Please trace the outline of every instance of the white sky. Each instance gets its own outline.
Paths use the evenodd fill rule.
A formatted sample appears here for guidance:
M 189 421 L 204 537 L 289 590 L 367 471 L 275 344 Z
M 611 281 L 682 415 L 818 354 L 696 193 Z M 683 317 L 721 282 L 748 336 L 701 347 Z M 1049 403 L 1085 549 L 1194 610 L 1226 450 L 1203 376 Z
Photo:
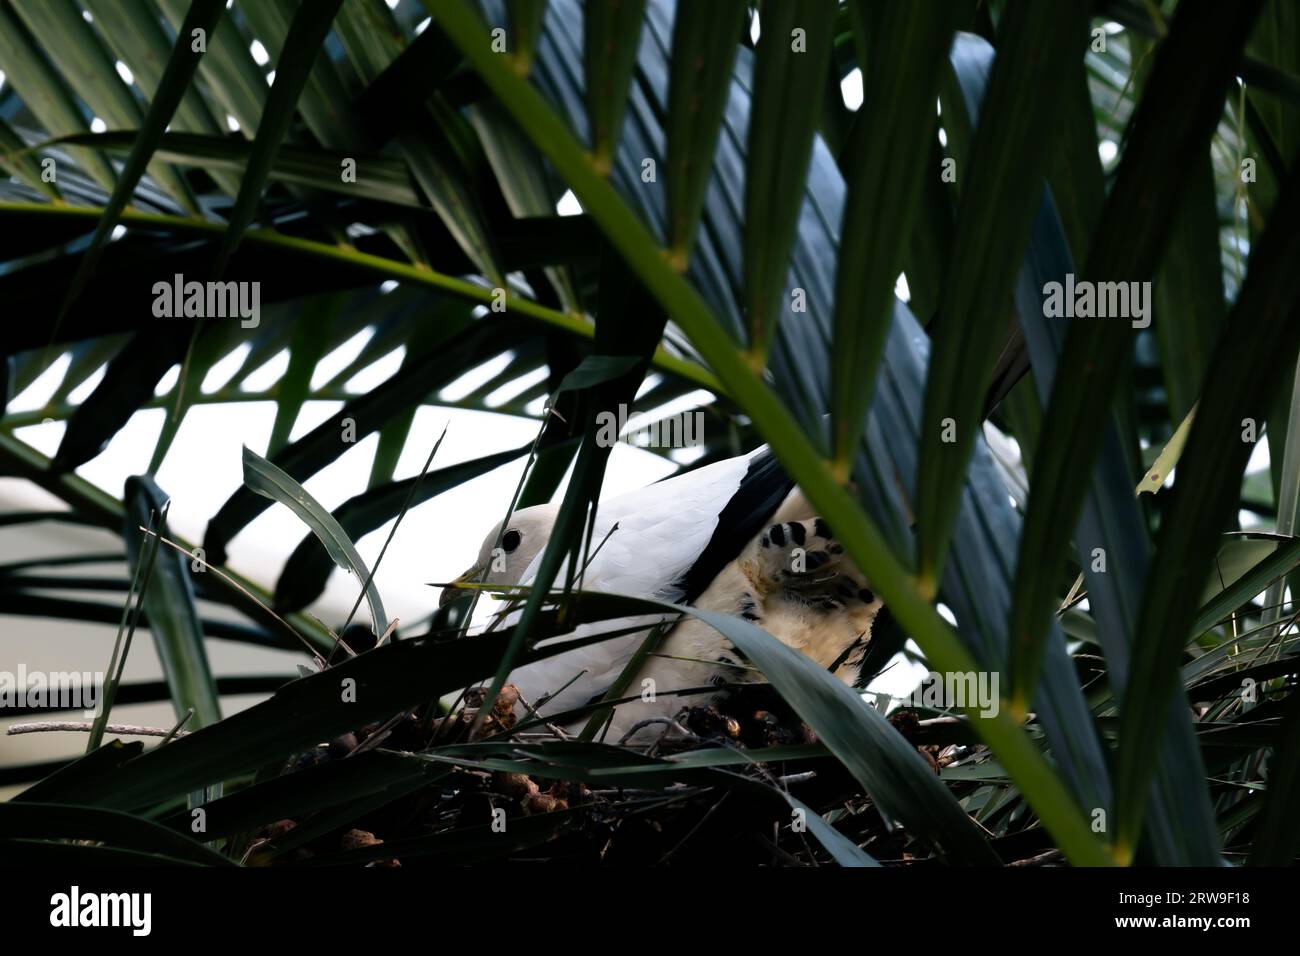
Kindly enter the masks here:
M 488 529 L 503 516 L 525 463 L 524 457 L 412 509 L 404 519 L 375 577 L 391 615 L 411 622 L 435 608 L 438 591 L 425 583 L 450 580 L 470 565 Z M 246 402 L 192 407 L 156 477 L 161 487 L 173 497 L 169 521 L 176 534 L 200 542 L 207 521 L 242 483 L 241 448 L 245 445 L 265 455 L 276 408 L 272 402 Z M 448 432 L 432 468 L 438 468 L 523 445 L 535 438 L 537 426 L 533 421 L 494 413 L 427 407 L 417 410 L 412 434 L 395 470 L 398 479 L 417 475 L 445 423 Z M 269 589 L 293 547 L 308 532 L 299 519 L 283 506 L 273 505 L 241 532 L 230 545 L 228 564 Z M 139 411 L 96 458 L 77 469 L 76 473 L 118 497 L 127 476 L 145 470 L 166 413 L 162 408 Z M 379 436 L 373 434 L 362 439 L 304 485 L 326 507 L 332 509 L 365 489 Z M 612 453 L 604 493 L 609 495 L 636 488 L 671 473 L 673 465 L 654 454 L 621 444 Z M 328 611 L 346 614 L 359 587 L 346 572 L 335 569 L 319 613 L 329 622 Z M 17 436 L 49 456 L 55 452 L 65 424 L 53 421 L 17 430 Z M 307 402 L 291 436 L 298 437 L 339 411 L 339 402 Z M 372 564 L 392 526 L 391 522 L 357 542 L 362 557 Z M 15 496 L 28 497 L 15 488 L 5 494 L 4 508 L 20 506 Z

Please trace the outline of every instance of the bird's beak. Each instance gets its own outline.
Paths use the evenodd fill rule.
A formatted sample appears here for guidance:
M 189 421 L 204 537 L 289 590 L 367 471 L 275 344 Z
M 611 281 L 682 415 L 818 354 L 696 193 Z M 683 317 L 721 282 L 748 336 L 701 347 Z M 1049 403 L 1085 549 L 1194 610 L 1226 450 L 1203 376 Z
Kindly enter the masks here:
M 450 586 L 444 588 L 439 597 L 439 608 L 445 607 L 465 593 L 456 586 L 468 583 L 476 583 L 483 570 L 482 566 L 474 566 L 455 579 Z

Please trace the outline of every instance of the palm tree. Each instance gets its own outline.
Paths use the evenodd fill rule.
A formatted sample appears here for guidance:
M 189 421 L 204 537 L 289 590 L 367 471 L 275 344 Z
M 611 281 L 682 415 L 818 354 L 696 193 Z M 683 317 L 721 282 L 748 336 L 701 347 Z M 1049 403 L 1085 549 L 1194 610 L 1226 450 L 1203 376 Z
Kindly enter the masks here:
M 1300 17 L 1285 0 L 1197 3 L 763 1 L 529 0 L 258 0 L 0 0 L 0 258 L 8 395 L 65 363 L 45 407 L 0 417 L 0 467 L 57 495 L 70 509 L 56 516 L 121 535 L 126 605 L 68 597 L 87 583 L 20 560 L 0 568 L 7 613 L 119 623 L 109 683 L 122 700 L 167 695 L 192 732 L 153 747 L 102 741 L 109 712 L 95 723 L 87 756 L 69 765 L 10 768 L 6 782 L 27 781 L 20 853 L 75 836 L 85 856 L 286 862 L 305 847 L 338 860 L 477 860 L 512 852 L 586 860 L 596 819 L 643 809 L 706 853 L 720 820 L 754 831 L 758 858 L 859 864 L 910 857 L 987 865 L 1027 858 L 1085 864 L 1289 863 L 1296 856 L 1300 747 L 1293 607 L 1300 444 L 1291 415 L 1299 334 Z M 527 745 L 450 737 L 432 701 L 483 679 L 491 701 L 507 670 L 574 615 L 622 616 L 624 603 L 590 604 L 555 578 L 564 555 L 580 553 L 609 452 L 590 440 L 596 413 L 623 403 L 645 410 L 705 388 L 714 394 L 700 465 L 768 443 L 884 599 L 894 623 L 875 636 L 877 667 L 905 647 L 939 674 L 998 674 L 999 705 L 892 719 L 743 620 L 728 629 L 814 736 L 747 752 L 706 742 L 682 764 L 580 740 Z M 513 630 L 451 641 L 456 619 L 438 618 L 386 640 L 382 600 L 352 543 L 447 489 L 525 455 L 530 465 L 515 506 L 547 501 L 573 469 L 543 570 Z M 270 445 L 245 456 L 246 484 L 211 517 L 202 541 L 174 540 L 155 476 L 192 408 L 252 398 L 277 404 Z M 416 408 L 438 404 L 440 387 L 508 352 L 503 372 L 454 405 L 479 409 L 501 384 L 532 377 L 499 411 L 537 420 L 538 441 L 515 452 L 394 480 Z M 203 641 L 214 636 L 309 651 L 317 663 L 256 707 L 223 720 Z M 309 527 L 272 588 L 224 568 L 230 539 L 276 500 L 292 505 Z M 167 412 L 149 467 L 115 499 L 76 474 L 139 410 Z M 300 488 L 348 448 L 338 437 L 345 422 L 380 437 L 367 490 L 330 514 Z M 350 657 L 330 629 L 305 614 L 335 562 L 365 582 L 373 629 L 346 629 Z M 481 790 L 515 786 L 517 773 L 546 784 L 508 847 L 463 837 L 483 826 Z M 154 633 L 168 680 L 154 692 L 113 682 L 138 622 Z M 258 307 L 188 316 L 173 277 L 258 295 Z M 327 382 L 312 379 L 320 357 L 364 328 L 374 333 L 360 355 Z M 402 367 L 371 393 L 353 396 L 340 383 L 400 346 Z M 343 400 L 338 416 L 290 440 L 305 401 Z M 67 425 L 50 457 L 15 433 L 48 418 Z M 246 351 L 231 386 L 205 394 L 204 373 L 239 347 Z M 398 824 L 433 793 L 445 802 L 418 835 Z M 282 351 L 288 367 L 273 385 L 236 385 Z M 619 852 L 653 863 L 669 848 L 628 839 Z M 1246 473 L 1264 435 L 1272 474 Z M 341 708 L 339 684 L 350 679 L 366 693 Z M 205 847 L 186 828 L 203 803 Z M 124 828 L 107 808 L 154 821 Z M 105 555 L 72 555 L 47 563 L 84 565 Z M 52 520 L 24 511 L 7 524 Z M 816 782 L 783 783 L 810 767 Z

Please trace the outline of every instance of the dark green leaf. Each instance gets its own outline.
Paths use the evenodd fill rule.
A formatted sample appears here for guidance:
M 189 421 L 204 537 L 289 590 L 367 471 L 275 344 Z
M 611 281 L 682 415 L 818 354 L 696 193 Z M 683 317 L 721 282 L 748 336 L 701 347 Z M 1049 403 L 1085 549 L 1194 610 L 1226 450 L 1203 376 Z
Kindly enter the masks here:
M 79 5 L 73 0 L 12 0 L 13 10 L 23 19 L 70 87 L 105 124 L 118 129 L 141 127 L 142 114 L 132 92 L 116 73 L 112 56 L 83 16 Z M 154 180 L 184 209 L 193 213 L 198 209 L 188 187 L 175 171 L 160 163 L 148 164 L 150 152 L 147 145 L 136 157 L 136 166 L 129 162 L 122 178 L 135 178 L 121 198 L 118 211 L 124 206 L 147 165 Z M 200 16 L 209 14 L 210 2 L 199 9 Z M 166 105 L 168 120 L 175 106 L 173 102 Z M 166 123 L 156 125 L 156 131 L 161 132 Z M 152 132 L 155 123 L 146 125 Z
M 818 115 L 815 106 L 826 72 L 833 39 L 835 4 L 829 0 L 792 0 L 767 6 L 764 12 L 755 68 L 747 153 L 744 248 L 745 304 L 749 327 L 749 348 L 756 362 L 766 358 L 785 296 L 791 249 L 804 196 L 790 185 L 805 181 Z M 862 394 L 870 394 L 868 384 L 858 381 Z
M 136 187 L 150 165 L 161 139 L 186 95 L 202 55 L 194 50 L 190 39 L 193 30 L 212 31 L 226 9 L 223 0 L 194 0 L 179 31 L 177 42 L 172 48 L 156 91 L 151 97 L 147 113 L 135 134 L 133 144 L 85 254 L 70 285 L 65 302 L 71 302 L 79 296 L 88 276 L 94 272 L 102 251 L 119 219 L 121 213 L 133 196 Z M 151 14 L 141 18 L 156 30 L 157 24 Z M 100 73 L 108 72 L 101 62 Z
M 221 717 L 219 694 L 208 660 L 205 642 L 186 559 L 173 549 L 163 546 L 155 557 L 144 599 L 144 606 L 163 671 L 171 692 L 173 707 L 178 720 L 191 709 L 195 712 L 185 726 L 190 730 L 216 723 Z M 140 527 L 149 527 L 151 515 L 162 515 L 168 497 L 148 475 L 128 478 L 124 494 L 125 513 L 123 533 L 130 563 L 135 566 L 147 552 L 143 547 Z M 154 522 L 163 536 L 170 537 L 166 523 Z
M 521 76 L 525 76 L 530 72 L 546 9 L 546 0 L 505 0 L 510 23 L 510 36 L 507 49 L 513 60 L 515 68 Z
M 1000 25 L 1000 45 L 965 170 L 956 170 L 963 183 L 952 252 L 953 264 L 941 296 L 923 413 L 916 501 L 918 536 L 918 572 L 923 588 L 939 580 L 957 515 L 967 459 L 982 424 L 980 410 L 1008 318 L 1008 291 L 1018 272 L 1041 195 L 1041 182 L 1052 154 L 1053 115 L 1059 110 L 1071 73 L 1062 66 L 1082 56 L 1086 41 L 1087 3 L 1047 6 L 1026 0 L 1012 0 Z M 1025 103 L 1024 90 L 1034 89 L 1034 96 Z
M 744 0 L 712 0 L 706 3 L 679 3 L 675 12 L 667 121 L 667 160 L 664 174 L 668 199 L 667 245 L 673 258 L 683 270 L 690 257 L 703 207 L 731 77 L 746 10 Z
M 1179 11 L 1162 43 L 1144 95 L 1133 118 L 1117 179 L 1094 235 L 1082 278 L 1088 281 L 1144 281 L 1154 273 L 1193 158 L 1205 151 L 1222 109 L 1223 92 L 1259 4 L 1246 1 L 1213 20 L 1188 7 Z M 1112 395 L 1124 365 L 1123 356 L 1133 334 L 1126 320 L 1072 321 L 1042 426 L 1042 436 L 1033 470 L 1026 523 L 1021 537 L 1010 628 L 1016 674 L 1034 673 L 1030 662 L 1051 617 L 1055 595 L 1054 582 L 1061 576 L 1069 534 L 1075 524 L 1110 415 Z M 1174 98 L 1184 105 L 1179 111 L 1166 108 Z
M 277 153 L 268 178 L 273 181 L 417 208 L 424 208 L 404 166 L 396 160 L 375 155 L 328 153 L 313 147 L 284 145 Z M 160 137 L 154 156 L 179 165 L 199 167 L 210 172 L 243 173 L 252 150 L 252 144 L 229 137 L 167 131 Z M 32 149 L 66 144 L 113 151 L 128 150 L 139 140 L 137 131 L 76 134 L 55 138 Z M 356 182 L 343 182 L 340 176 L 341 163 L 346 158 L 356 159 L 359 171 Z
M 1241 477 L 1253 447 L 1241 432 L 1248 418 L 1262 423 L 1282 384 L 1291 378 L 1300 344 L 1300 273 L 1293 266 L 1300 258 L 1300 174 L 1292 170 L 1262 236 L 1253 249 L 1246 281 L 1229 317 L 1206 378 L 1204 394 L 1179 467 L 1178 492 L 1161 527 L 1157 556 L 1149 579 L 1138 630 L 1144 639 L 1135 646 L 1131 677 L 1122 705 L 1117 787 L 1120 848 L 1134 846 L 1142 828 L 1151 769 L 1145 746 L 1155 733 L 1178 686 L 1178 662 L 1197 612 L 1185 595 L 1208 577 L 1224 524 L 1236 513 Z
M 72 415 L 60 441 L 53 465 L 60 470 L 71 470 L 98 456 L 108 442 L 154 394 L 157 385 L 168 371 L 183 358 L 193 329 L 188 323 L 174 321 L 138 333 L 109 363 L 106 373 L 90 395 Z
M 214 273 L 220 276 L 254 217 L 277 153 L 290 125 L 300 96 L 343 0 L 319 0 L 299 7 L 285 40 L 283 53 L 276 65 L 276 77 L 258 123 L 252 150 L 218 255 Z
M 50 803 L 29 803 L 12 801 L 0 804 L 0 839 L 50 839 L 95 841 L 108 847 L 165 855 L 179 861 L 211 866 L 232 866 L 231 861 L 200 843 L 157 824 L 121 812 L 93 807 Z
M 366 566 L 349 537 L 332 515 L 288 474 L 245 446 L 243 452 L 244 482 L 252 490 L 272 500 L 286 505 L 308 526 L 324 546 L 337 566 L 349 572 L 365 586 L 365 596 L 370 609 L 374 634 L 379 638 L 388 630 L 388 623 L 381 598 Z
M 584 63 L 591 150 L 596 168 L 608 171 L 618 144 L 645 13 L 646 0 L 609 0 L 599 3 L 587 3 L 584 8 Z
M 11 4 L 0 4 L 0 68 L 22 101 L 50 134 L 57 135 L 88 132 L 88 126 L 75 99 L 62 78 L 52 67 L 25 26 L 18 18 Z M 75 151 L 79 168 L 110 193 L 114 187 L 115 173 L 106 159 L 88 151 Z
M 848 187 L 840 233 L 842 238 L 835 280 L 834 334 L 837 345 L 830 358 L 833 453 L 837 468 L 847 477 L 863 429 L 878 366 L 888 333 L 896 285 L 924 180 L 941 175 L 939 169 L 926 167 L 933 154 L 933 108 L 954 31 L 970 4 L 935 1 L 900 4 L 872 4 L 857 0 L 850 7 L 861 57 L 864 97 L 848 148 L 852 161 L 846 175 Z

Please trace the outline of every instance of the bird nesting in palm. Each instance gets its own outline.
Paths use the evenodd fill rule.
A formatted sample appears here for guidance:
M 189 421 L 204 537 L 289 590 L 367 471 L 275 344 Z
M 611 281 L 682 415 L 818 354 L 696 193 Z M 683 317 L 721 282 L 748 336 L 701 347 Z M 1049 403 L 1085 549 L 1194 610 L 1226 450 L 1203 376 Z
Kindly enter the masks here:
M 745 619 L 850 684 L 858 685 L 874 622 L 882 605 L 823 520 L 811 514 L 807 501 L 764 449 L 601 502 L 592 539 L 605 542 L 583 572 L 583 589 L 676 603 Z M 722 632 L 687 614 L 664 635 L 627 686 L 636 698 L 616 706 L 605 738 L 641 743 L 650 737 L 649 723 L 725 696 L 730 687 L 764 680 Z M 541 642 L 541 647 L 643 623 L 643 630 L 564 651 L 513 670 L 508 679 L 543 717 L 568 712 L 600 700 L 618 682 L 651 627 L 677 616 L 666 614 L 582 626 L 573 634 Z M 556 506 L 546 505 L 518 511 L 486 536 L 476 565 L 459 580 L 481 580 L 488 585 L 526 585 L 531 582 L 557 516 Z M 457 592 L 447 589 L 443 601 Z

